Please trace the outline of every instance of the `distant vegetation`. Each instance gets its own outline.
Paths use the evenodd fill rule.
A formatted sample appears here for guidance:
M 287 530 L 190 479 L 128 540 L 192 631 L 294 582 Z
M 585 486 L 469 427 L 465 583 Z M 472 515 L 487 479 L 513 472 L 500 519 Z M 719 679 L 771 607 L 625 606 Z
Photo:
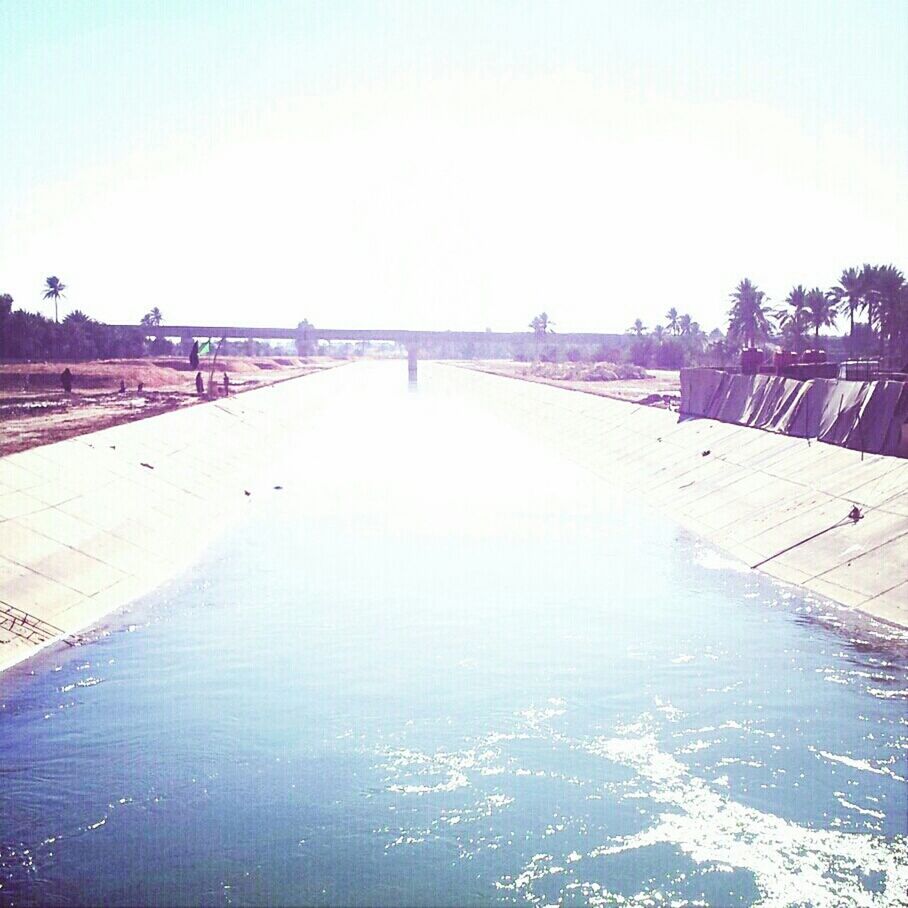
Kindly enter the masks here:
M 901 271 L 892 265 L 878 266 L 866 264 L 861 267 L 846 269 L 835 286 L 826 290 L 798 285 L 791 289 L 782 306 L 773 309 L 766 294 L 747 278 L 741 281 L 731 294 L 726 333 L 714 328 L 707 336 L 689 315 L 679 313 L 674 306 L 666 312 L 664 325 L 657 325 L 650 331 L 638 317 L 627 332 L 631 339 L 628 357 L 634 362 L 652 367 L 674 368 L 692 364 L 722 364 L 735 358 L 743 348 L 771 344 L 796 353 L 829 345 L 837 347 L 840 354 L 848 357 L 877 356 L 899 369 L 908 361 L 908 286 Z M 836 328 L 840 320 L 847 320 L 848 330 L 844 338 L 821 336 L 821 331 Z
M 715 328 L 707 334 L 691 315 L 668 307 L 661 322 L 649 328 L 642 317 L 634 320 L 622 341 L 592 349 L 564 348 L 552 342 L 555 324 L 545 311 L 532 318 L 527 343 L 519 347 L 442 340 L 428 346 L 421 355 L 442 358 L 511 358 L 519 361 L 589 363 L 629 363 L 640 367 L 676 369 L 686 365 L 721 365 L 735 360 L 743 347 L 773 345 L 796 352 L 829 345 L 840 356 L 879 356 L 898 369 L 908 362 L 908 286 L 901 271 L 893 265 L 866 265 L 844 269 L 837 285 L 828 289 L 798 285 L 789 290 L 783 305 L 774 308 L 765 293 L 747 277 L 731 293 L 726 331 Z M 54 302 L 54 319 L 14 307 L 10 294 L 0 294 L 0 359 L 35 361 L 51 359 L 78 360 L 139 357 L 143 355 L 189 354 L 194 339 L 185 336 L 176 344 L 164 338 L 153 338 L 142 329 L 161 327 L 165 319 L 157 305 L 145 314 L 135 328 L 117 328 L 98 322 L 76 308 L 59 321 L 59 304 L 67 287 L 57 276 L 47 277 L 42 296 Z M 284 353 L 284 349 L 251 339 L 224 343 L 223 355 L 267 355 Z M 304 356 L 318 352 L 318 346 L 305 330 L 313 326 L 305 319 L 298 324 L 297 351 Z M 842 323 L 848 327 L 844 338 L 820 334 Z M 348 344 L 344 351 L 353 356 L 365 352 L 364 344 Z
M 14 309 L 14 298 L 8 293 L 0 294 L 0 359 L 31 362 L 51 360 L 80 361 L 120 358 L 130 359 L 150 355 L 189 355 L 193 342 L 193 338 L 185 337 L 176 343 L 163 338 L 152 338 L 142 328 L 158 327 L 165 323 L 161 309 L 155 307 L 145 314 L 135 328 L 117 328 L 95 320 L 79 309 L 73 309 L 59 322 L 59 302 L 66 287 L 56 276 L 47 279 L 43 297 L 54 301 L 55 308 L 54 319 L 23 309 Z M 282 348 L 276 349 L 267 343 L 251 339 L 223 343 L 221 355 L 243 355 L 266 356 L 287 352 Z
M 78 360 L 120 358 L 133 358 L 143 355 L 149 347 L 140 328 L 130 329 L 118 329 L 95 321 L 78 309 L 72 311 L 61 322 L 21 309 L 13 309 L 14 300 L 10 294 L 1 294 L 0 299 L 0 358 L 27 361 L 40 361 L 54 358 L 62 360 Z
M 543 363 L 539 362 L 523 367 L 523 373 L 530 375 L 568 381 L 610 381 L 647 378 L 648 374 L 644 368 L 630 363 L 597 362 L 588 364 L 567 362 L 568 363 Z
M 893 265 L 877 266 L 866 264 L 859 268 L 849 268 L 843 271 L 838 284 L 827 290 L 817 287 L 808 290 L 802 285 L 794 286 L 785 299 L 785 305 L 774 310 L 770 308 L 764 294 L 746 279 L 739 284 L 732 296 L 728 338 L 752 346 L 775 340 L 785 349 L 800 352 L 809 346 L 820 347 L 820 330 L 836 327 L 839 320 L 847 320 L 848 331 L 844 342 L 847 355 L 877 355 L 901 364 L 908 356 L 908 286 L 901 271 Z

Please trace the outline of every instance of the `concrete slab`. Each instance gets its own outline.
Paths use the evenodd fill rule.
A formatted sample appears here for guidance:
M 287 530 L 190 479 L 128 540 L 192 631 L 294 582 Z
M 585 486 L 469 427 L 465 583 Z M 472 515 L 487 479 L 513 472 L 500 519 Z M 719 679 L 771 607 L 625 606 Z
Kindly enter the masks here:
M 16 491 L 0 495 L 0 520 L 16 518 L 42 510 L 48 507 L 46 503 L 25 492 Z
M 783 502 L 779 507 L 765 510 L 750 520 L 745 527 L 746 541 L 759 551 L 774 552 L 795 544 L 810 536 L 845 520 L 849 509 L 843 502 L 818 491 L 808 491 Z
M 901 505 L 908 493 L 908 461 L 880 465 L 885 468 L 874 471 L 877 475 L 868 477 L 859 473 L 854 477 L 859 480 L 847 493 L 848 497 L 860 502 L 863 506 L 893 510 L 895 501 L 900 503 L 894 507 L 902 514 Z
M 820 578 L 809 578 L 801 584 L 809 590 L 846 606 L 860 609 L 868 600 L 867 596 L 846 587 L 843 587 Z
M 902 520 L 903 535 L 879 534 L 880 544 L 858 556 L 841 563 L 832 563 L 825 570 L 817 571 L 816 578 L 861 593 L 870 599 L 896 588 L 908 578 L 908 520 Z
M 4 580 L 0 586 L 0 601 L 53 623 L 56 615 L 61 611 L 73 605 L 84 596 L 70 587 L 27 570 L 22 573 Z
M 7 492 L 24 491 L 33 486 L 40 481 L 40 477 L 20 465 L 18 455 L 12 455 L 0 459 L 0 481 Z
M 124 574 L 140 574 L 148 569 L 149 559 L 157 569 L 163 569 L 167 563 L 125 540 L 119 539 L 92 525 L 60 510 L 49 509 L 21 519 L 17 522 L 32 530 L 53 540 L 61 545 L 78 550 Z
M 902 627 L 908 626 L 908 579 L 906 581 L 864 603 L 860 606 L 862 610 Z
M 73 589 L 85 596 L 92 595 L 112 585 L 125 576 L 122 572 L 78 550 L 60 547 L 52 554 L 34 563 L 32 568 L 42 576 Z
M 879 510 L 894 514 L 898 514 L 904 516 L 908 516 L 908 492 L 884 500 L 877 506 Z

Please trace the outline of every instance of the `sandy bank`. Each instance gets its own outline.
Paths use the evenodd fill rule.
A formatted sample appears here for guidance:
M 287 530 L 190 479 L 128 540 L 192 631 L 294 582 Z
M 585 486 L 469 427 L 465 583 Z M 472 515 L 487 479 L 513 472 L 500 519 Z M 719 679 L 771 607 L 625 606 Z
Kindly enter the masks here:
M 159 415 L 174 409 L 200 404 L 195 387 L 195 374 L 185 358 L 163 358 L 62 363 L 0 364 L 0 455 L 9 454 L 120 424 Z M 297 357 L 225 357 L 218 360 L 215 377 L 220 387 L 225 373 L 229 375 L 231 393 L 238 393 L 338 365 L 338 360 L 321 358 L 301 359 Z M 66 395 L 60 385 L 60 372 L 67 365 L 73 374 L 73 393 Z M 210 364 L 202 363 L 202 371 L 207 381 Z M 119 393 L 120 381 L 125 383 L 126 391 Z
M 681 422 L 671 411 L 578 393 L 536 382 L 511 380 L 463 368 L 464 390 L 470 390 L 504 419 L 542 437 L 575 462 L 641 495 L 685 526 L 747 564 L 770 575 L 901 626 L 908 626 L 908 461 L 900 458 L 861 454 L 851 450 L 705 419 Z M 864 516 L 856 522 L 846 516 L 856 504 Z
M 546 384 L 558 387 L 635 403 L 646 401 L 652 405 L 678 410 L 680 403 L 680 371 L 652 369 L 647 370 L 648 378 L 626 378 L 604 381 L 572 380 L 535 372 L 533 364 L 499 360 L 463 361 L 457 364 L 482 372 Z M 569 370 L 570 364 L 563 364 L 560 369 Z

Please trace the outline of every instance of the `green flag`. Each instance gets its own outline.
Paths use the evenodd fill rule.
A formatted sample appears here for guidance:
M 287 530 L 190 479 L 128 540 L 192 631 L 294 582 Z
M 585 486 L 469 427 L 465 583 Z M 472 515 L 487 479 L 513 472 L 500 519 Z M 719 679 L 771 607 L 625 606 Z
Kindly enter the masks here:
M 212 351 L 212 346 L 211 339 L 200 343 L 199 346 L 199 356 L 210 355 Z

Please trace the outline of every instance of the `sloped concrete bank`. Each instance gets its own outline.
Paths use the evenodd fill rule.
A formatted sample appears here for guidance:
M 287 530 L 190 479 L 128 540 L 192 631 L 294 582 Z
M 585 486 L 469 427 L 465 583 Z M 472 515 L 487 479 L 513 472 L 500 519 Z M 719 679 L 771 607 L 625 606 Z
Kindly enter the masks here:
M 251 498 L 286 480 L 272 471 L 277 456 L 289 451 L 321 409 L 338 404 L 334 369 L 216 401 L 0 458 L 0 671 L 22 661 L 49 644 L 76 633 L 168 579 L 197 559 L 205 546 L 248 507 Z M 469 395 L 581 465 L 645 497 L 689 529 L 764 572 L 901 626 L 908 626 L 908 461 L 853 451 L 710 420 L 679 421 L 668 411 L 450 366 L 433 368 L 453 395 Z M 855 504 L 864 514 L 856 523 L 846 516 Z
M 26 659 L 45 646 L 70 636 L 169 578 L 198 557 L 204 547 L 250 502 L 250 495 L 272 487 L 269 463 L 329 400 L 330 369 L 221 400 L 174 411 L 0 458 L 0 671 Z
M 908 627 L 908 461 L 894 457 L 865 454 L 830 445 L 706 419 L 680 421 L 669 411 L 461 368 L 457 389 L 468 389 L 503 419 L 542 437 L 575 462 L 644 497 L 688 529 L 717 545 L 749 566 L 889 622 Z M 855 504 L 863 515 L 856 522 L 848 516 Z

